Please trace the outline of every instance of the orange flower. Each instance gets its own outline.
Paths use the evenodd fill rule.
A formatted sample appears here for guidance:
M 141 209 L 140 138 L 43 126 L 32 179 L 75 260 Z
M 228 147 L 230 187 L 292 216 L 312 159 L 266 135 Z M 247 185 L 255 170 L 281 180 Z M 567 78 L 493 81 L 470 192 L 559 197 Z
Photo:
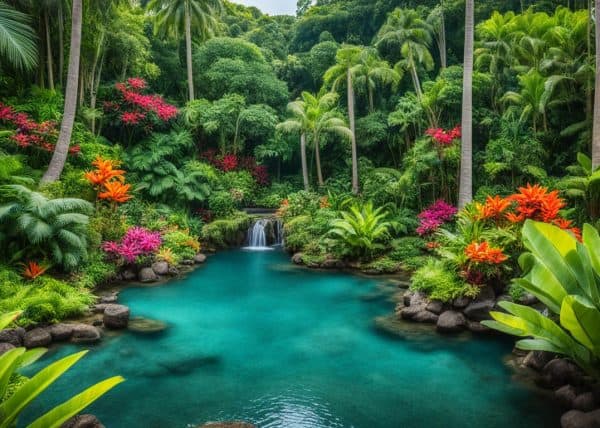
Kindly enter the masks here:
M 515 214 L 511 213 L 507 214 L 507 219 L 514 223 L 521 222 L 527 219 L 531 219 L 544 222 L 551 222 L 557 218 L 560 210 L 566 205 L 564 200 L 559 197 L 558 191 L 548 192 L 548 189 L 539 185 L 532 186 L 529 184 L 525 187 L 519 188 L 519 193 L 510 196 L 508 199 L 517 203 Z
M 487 196 L 485 204 L 481 204 L 477 203 L 476 208 L 478 212 L 477 217 L 478 220 L 493 219 L 499 219 L 504 212 L 510 207 L 512 202 L 508 199 L 504 199 L 496 195 L 495 197 Z
M 473 242 L 465 248 L 465 254 L 469 259 L 471 261 L 475 263 L 480 263 L 499 264 L 507 260 L 509 258 L 503 253 L 502 249 L 490 247 L 487 241 L 480 242 L 482 243 Z
M 321 209 L 330 208 L 331 205 L 330 205 L 328 196 L 324 196 L 320 198 L 320 207 Z
M 48 267 L 46 266 L 41 266 L 37 263 L 31 261 L 23 265 L 23 269 L 22 276 L 27 279 L 32 280 L 42 275 L 47 271 Z
M 133 197 L 127 192 L 129 192 L 131 185 L 127 184 L 123 184 L 118 181 L 108 182 L 104 184 L 105 191 L 98 194 L 99 199 L 107 200 L 118 203 L 123 203 L 131 199 Z
M 124 177 L 125 171 L 117 169 L 118 165 L 118 161 L 106 160 L 101 157 L 97 157 L 91 164 L 96 167 L 96 170 L 85 173 L 85 177 L 89 182 L 95 186 L 103 186 L 111 180 L 114 179 L 124 183 Z

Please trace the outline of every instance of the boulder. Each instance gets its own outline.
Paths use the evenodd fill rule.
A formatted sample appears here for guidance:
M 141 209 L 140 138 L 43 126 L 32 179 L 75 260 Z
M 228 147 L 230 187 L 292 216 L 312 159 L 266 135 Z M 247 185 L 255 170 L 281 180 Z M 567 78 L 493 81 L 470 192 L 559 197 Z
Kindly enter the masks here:
M 327 257 L 323 262 L 321 266 L 322 268 L 329 269 L 343 269 L 345 266 L 344 262 L 335 258 Z
M 467 320 L 467 329 L 473 333 L 488 333 L 492 331 L 494 331 L 485 326 L 478 321 L 475 321 Z
M 471 301 L 471 299 L 465 296 L 461 296 L 453 300 L 452 304 L 455 308 L 459 309 L 463 309 L 468 306 Z
M 438 332 L 443 333 L 454 333 L 462 331 L 466 324 L 466 319 L 462 313 L 455 311 L 450 310 L 442 313 L 439 317 L 437 323 L 436 328 Z
M 87 414 L 82 415 L 78 415 L 70 419 L 63 424 L 61 428 L 105 428 L 104 426 L 95 416 Z
M 65 341 L 69 340 L 72 336 L 73 332 L 73 324 L 60 323 L 52 326 L 48 329 L 51 335 L 53 341 Z
M 185 259 L 180 262 L 181 265 L 188 266 L 193 266 L 195 264 L 194 260 L 190 259 Z
M 149 283 L 154 282 L 158 280 L 158 278 L 153 269 L 149 267 L 145 267 L 145 268 L 140 269 L 138 276 L 138 280 L 143 283 Z
M 422 305 L 426 306 L 429 302 L 427 297 L 424 293 L 418 292 L 411 295 L 410 300 L 410 306 L 418 306 Z
M 438 315 L 441 314 L 444 308 L 444 303 L 438 300 L 433 300 L 426 306 L 427 311 L 431 312 Z
M 439 316 L 438 315 L 433 313 L 426 310 L 417 313 L 412 319 L 414 321 L 423 323 L 427 323 L 436 324 L 438 320 Z
M 169 272 L 169 265 L 167 262 L 163 261 L 159 261 L 154 263 L 151 265 L 151 268 L 156 275 L 167 275 Z
M 518 303 L 523 305 L 530 306 L 534 305 L 540 301 L 532 294 L 530 293 L 525 293 L 524 295 L 520 297 Z
M 206 262 L 207 256 L 201 253 L 199 253 L 195 255 L 193 259 L 196 264 L 202 264 Z
M 116 303 L 118 300 L 118 293 L 116 292 L 111 294 L 105 295 L 100 297 L 100 302 L 98 303 L 105 304 Z
M 167 324 L 161 321 L 157 320 L 148 319 L 140 317 L 135 317 L 129 321 L 128 328 L 131 331 L 142 334 L 154 334 L 159 333 L 167 329 Z
M 25 330 L 22 328 L 16 328 L 14 329 L 6 329 L 0 331 L 0 342 L 4 342 L 12 344 L 15 347 L 19 347 L 23 345 L 23 341 L 25 334 Z
M 0 343 L 0 355 L 2 355 L 12 349 L 15 349 L 15 346 L 9 343 L 7 343 L 3 342 L 5 343 Z
M 486 320 L 491 318 L 489 314 L 496 304 L 496 297 L 493 288 L 489 286 L 484 286 L 481 290 L 477 298 L 469 304 L 467 306 L 464 310 L 464 314 L 469 318 L 476 321 Z
M 127 327 L 129 320 L 130 314 L 130 310 L 127 306 L 115 304 L 111 304 L 106 307 L 103 318 L 103 322 L 106 327 L 110 329 L 123 329 Z
M 600 409 L 590 412 L 586 413 L 579 410 L 572 410 L 562 415 L 561 420 L 561 428 L 600 428 Z
M 105 309 L 112 304 L 106 303 L 100 303 L 95 305 L 92 308 L 92 312 L 96 313 L 100 313 L 100 314 L 104 313 Z
M 136 279 L 137 277 L 137 273 L 132 269 L 125 269 L 121 274 L 123 280 L 128 281 L 132 281 Z
M 554 358 L 554 354 L 544 351 L 530 351 L 524 359 L 523 362 L 524 365 L 538 371 L 542 370 L 546 364 Z
M 410 303 L 413 292 L 409 290 L 407 290 L 403 295 L 403 302 L 404 306 L 410 306 Z
M 46 329 L 40 328 L 36 328 L 25 333 L 24 342 L 24 346 L 27 348 L 33 348 L 44 347 L 50 345 L 52 341 L 51 333 Z
M 297 253 L 292 256 L 292 262 L 297 265 L 302 265 L 303 263 L 303 254 L 301 253 Z
M 421 306 L 413 306 L 405 307 L 400 310 L 400 317 L 403 319 L 409 320 L 413 320 L 419 313 L 425 311 L 425 306 L 423 305 L 419 305 Z
M 586 392 L 579 395 L 573 400 L 572 407 L 577 410 L 580 410 L 585 412 L 589 412 L 595 409 L 597 404 L 593 393 L 591 392 Z
M 244 422 L 236 421 L 230 422 L 209 422 L 205 424 L 198 427 L 199 428 L 256 428 L 256 426 L 252 424 Z
M 571 385 L 566 385 L 561 387 L 554 392 L 555 397 L 560 405 L 567 409 L 573 409 L 573 404 L 577 396 L 577 391 L 575 387 Z
M 180 272 L 178 268 L 174 266 L 171 266 L 170 265 L 168 274 L 172 276 L 176 276 L 180 274 Z
M 85 324 L 73 324 L 73 332 L 72 336 L 71 341 L 77 343 L 90 343 L 97 342 L 101 337 L 100 331 L 95 327 L 91 325 Z
M 558 388 L 564 385 L 570 384 L 576 386 L 580 386 L 584 381 L 584 375 L 580 369 L 573 363 L 566 359 L 559 358 L 552 360 L 545 365 L 542 372 L 543 376 L 542 380 L 545 385 L 554 388 Z

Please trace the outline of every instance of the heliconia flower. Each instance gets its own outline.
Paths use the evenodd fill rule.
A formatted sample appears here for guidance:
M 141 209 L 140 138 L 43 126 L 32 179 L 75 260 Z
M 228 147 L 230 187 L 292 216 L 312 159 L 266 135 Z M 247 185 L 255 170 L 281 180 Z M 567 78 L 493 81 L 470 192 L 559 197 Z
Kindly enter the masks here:
M 104 183 L 104 189 L 106 190 L 98 194 L 98 198 L 101 199 L 111 201 L 117 203 L 122 203 L 126 202 L 133 197 L 128 193 L 131 187 L 131 184 L 124 184 L 119 181 L 112 181 Z
M 475 263 L 500 264 L 509 258 L 503 253 L 502 249 L 491 247 L 487 241 L 480 242 L 482 243 L 473 242 L 465 248 L 465 254 L 469 260 Z

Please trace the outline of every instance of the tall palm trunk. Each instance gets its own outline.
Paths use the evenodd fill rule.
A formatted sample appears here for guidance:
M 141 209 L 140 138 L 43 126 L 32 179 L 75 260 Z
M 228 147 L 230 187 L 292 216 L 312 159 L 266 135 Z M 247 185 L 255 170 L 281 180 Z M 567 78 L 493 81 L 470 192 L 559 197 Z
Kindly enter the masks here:
M 310 191 L 310 186 L 308 174 L 307 156 L 306 151 L 306 135 L 303 131 L 300 138 L 301 146 L 301 155 L 302 171 L 305 191 Z
M 369 112 L 372 113 L 374 112 L 374 92 L 372 87 L 367 80 L 368 102 L 369 100 Z
M 191 24 L 191 18 L 190 14 L 189 5 L 186 5 L 185 10 L 185 28 L 186 50 L 186 54 L 187 72 L 188 82 L 189 100 L 193 101 L 195 97 L 194 94 L 193 71 L 192 58 L 192 47 Z
M 77 94 L 78 88 L 82 23 L 82 0 L 72 0 L 72 23 L 71 40 L 67 81 L 65 96 L 64 112 L 57 144 L 48 168 L 41 181 L 44 183 L 53 182 L 58 180 L 64 168 L 68 153 L 77 106 Z
M 53 61 L 53 56 L 51 40 L 50 31 L 50 24 L 49 19 L 48 12 L 46 9 L 44 12 L 44 24 L 45 30 L 46 48 L 47 64 L 48 84 L 50 90 L 54 90 L 54 84 Z
M 473 67 L 474 21 L 474 0 L 466 0 L 465 25 L 464 64 L 463 91 L 462 114 L 462 138 L 459 193 L 459 208 L 462 208 L 472 201 L 472 93 Z
M 355 98 L 354 93 L 352 73 L 350 68 L 347 69 L 347 97 L 350 128 L 352 133 L 351 141 L 352 161 L 352 191 L 355 195 L 359 193 L 358 161 L 357 156 L 357 148 L 355 130 Z
M 59 74 L 58 79 L 61 86 L 63 85 L 64 71 L 64 18 L 62 0 L 58 7 L 58 33 L 59 55 L 58 72 Z
M 440 56 L 441 68 L 447 68 L 447 49 L 446 36 L 445 19 L 444 6 L 444 2 L 445 1 L 441 0 L 440 4 L 441 12 L 440 32 L 439 37 L 439 46 Z
M 315 151 L 315 156 L 316 168 L 317 172 L 318 184 L 320 187 L 324 186 L 323 174 L 322 173 L 320 154 L 320 144 L 318 135 L 315 135 L 314 139 Z
M 595 45 L 596 55 L 595 91 L 594 105 L 593 122 L 592 154 L 592 167 L 595 169 L 600 166 L 600 0 L 595 0 L 595 20 L 596 24 L 595 35 L 596 47 Z

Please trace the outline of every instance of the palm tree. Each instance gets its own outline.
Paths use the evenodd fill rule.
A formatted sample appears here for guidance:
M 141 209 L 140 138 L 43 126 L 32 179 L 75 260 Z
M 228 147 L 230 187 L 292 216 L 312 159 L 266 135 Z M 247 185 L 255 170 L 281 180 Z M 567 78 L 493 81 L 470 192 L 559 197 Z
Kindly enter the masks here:
M 148 4 L 148 10 L 152 11 L 155 15 L 155 33 L 165 34 L 169 33 L 178 38 L 182 31 L 185 35 L 186 49 L 186 58 L 188 83 L 189 99 L 190 101 L 194 100 L 193 68 L 192 59 L 192 34 L 193 32 L 205 39 L 211 36 L 217 28 L 218 24 L 217 17 L 223 12 L 223 5 L 222 0 L 151 0 Z
M 520 88 L 520 92 L 509 91 L 501 98 L 505 102 L 512 103 L 520 108 L 522 112 L 520 116 L 521 122 L 531 117 L 533 131 L 537 132 L 540 119 L 542 120 L 544 130 L 547 130 L 547 121 L 546 108 L 548 104 L 550 96 L 548 90 L 550 86 L 548 83 L 549 79 L 544 77 L 537 70 L 533 69 L 528 73 L 518 77 Z
M 381 59 L 376 49 L 372 48 L 367 48 L 361 53 L 360 61 L 355 70 L 357 75 L 356 84 L 365 88 L 368 96 L 369 110 L 372 114 L 374 110 L 374 92 L 378 84 L 385 85 L 397 85 L 401 78 L 400 72 L 389 67 L 388 62 Z
M 440 67 L 443 69 L 447 67 L 447 50 L 444 8 L 444 4 L 443 0 L 440 0 L 440 4 L 431 11 L 427 18 L 427 22 L 431 27 L 438 47 L 440 58 Z
M 357 71 L 356 67 L 360 64 L 363 49 L 361 47 L 352 45 L 343 45 L 338 51 L 336 55 L 336 64 L 326 71 L 324 76 L 324 80 L 327 85 L 331 85 L 332 91 L 334 91 L 345 82 L 347 89 L 347 99 L 350 128 L 352 134 L 351 139 L 352 161 L 352 190 L 354 194 L 359 194 L 358 162 L 356 138 L 355 117 L 355 108 L 354 79 Z
M 596 170 L 600 165 L 600 27 L 600 0 L 595 0 L 595 16 L 596 28 L 595 32 L 596 48 L 596 63 L 595 86 L 595 98 L 594 102 L 593 125 L 592 150 L 592 170 Z
M 29 24 L 30 20 L 29 16 L 16 10 L 4 2 L 0 2 L 0 57 L 4 58 L 7 62 L 15 68 L 28 71 L 33 69 L 38 65 L 37 42 L 35 33 Z
M 77 96 L 79 81 L 79 75 L 80 55 L 82 35 L 82 0 L 72 0 L 72 19 L 71 40 L 69 58 L 69 63 L 65 96 L 64 110 L 59 137 L 51 160 L 48 168 L 42 179 L 42 183 L 54 182 L 58 180 L 64 168 L 68 153 L 77 106 Z
M 276 128 L 284 132 L 300 132 L 300 142 L 301 162 L 304 187 L 306 191 L 310 191 L 310 184 L 308 174 L 308 168 L 306 150 L 306 136 L 310 129 L 306 106 L 305 102 L 303 100 L 299 100 L 288 103 L 287 109 L 293 117 L 279 124 Z
M 463 73 L 462 128 L 461 160 L 460 169 L 459 196 L 459 208 L 463 208 L 472 201 L 472 130 L 473 126 L 472 119 L 473 97 L 472 91 L 473 75 L 474 37 L 474 0 L 466 0 L 465 25 L 464 60 Z

